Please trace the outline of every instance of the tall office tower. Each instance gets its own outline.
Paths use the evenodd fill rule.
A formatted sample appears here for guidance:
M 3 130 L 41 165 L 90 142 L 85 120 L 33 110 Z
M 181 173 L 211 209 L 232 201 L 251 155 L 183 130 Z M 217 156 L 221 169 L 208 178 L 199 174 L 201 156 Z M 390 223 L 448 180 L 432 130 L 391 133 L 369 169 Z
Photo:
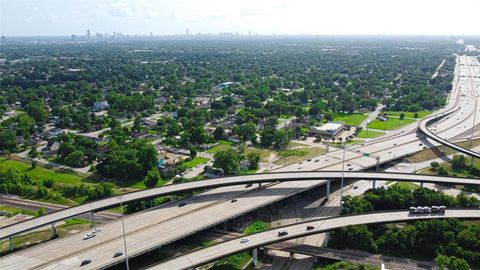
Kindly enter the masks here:
M 186 33 L 184 34 L 188 36 L 189 34 L 189 30 L 190 29 L 186 28 Z
M 4 35 L 2 35 L 1 38 L 1 42 L 2 44 L 5 43 L 6 39 Z
M 90 30 L 87 30 L 87 40 L 90 40 Z

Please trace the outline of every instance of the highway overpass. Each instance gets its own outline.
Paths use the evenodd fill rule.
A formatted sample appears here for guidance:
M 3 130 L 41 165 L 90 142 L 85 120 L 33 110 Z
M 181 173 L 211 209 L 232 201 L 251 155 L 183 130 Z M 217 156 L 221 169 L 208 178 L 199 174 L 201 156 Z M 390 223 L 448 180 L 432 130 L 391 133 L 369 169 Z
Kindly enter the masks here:
M 354 225 L 381 223 L 391 223 L 420 220 L 433 219 L 453 218 L 468 219 L 480 219 L 480 209 L 447 209 L 445 214 L 412 215 L 407 211 L 392 211 L 378 212 L 356 215 L 349 215 L 320 219 L 272 229 L 264 232 L 248 235 L 249 241 L 245 243 L 240 243 L 241 237 L 237 238 L 191 252 L 147 269 L 152 270 L 161 270 L 188 269 L 200 266 L 240 252 L 250 250 L 284 241 L 321 233 L 347 226 Z M 279 237 L 278 234 L 281 231 L 287 231 L 288 235 Z M 306 230 L 306 226 L 314 226 L 312 230 Z
M 118 206 L 121 198 L 123 203 L 154 198 L 167 195 L 192 191 L 197 190 L 228 186 L 277 182 L 298 181 L 326 179 L 327 180 L 340 180 L 342 173 L 339 171 L 320 171 L 316 172 L 290 172 L 259 174 L 229 177 L 175 184 L 134 192 L 99 200 L 81 205 L 69 208 L 7 226 L 2 228 L 0 232 L 0 239 L 4 239 L 39 227 L 55 223 L 55 222 L 90 212 L 102 210 Z M 397 181 L 444 184 L 473 185 L 480 185 L 480 180 L 465 178 L 411 174 L 395 173 L 353 172 L 344 172 L 344 180 L 374 180 Z M 329 184 L 327 181 L 327 189 L 329 189 Z

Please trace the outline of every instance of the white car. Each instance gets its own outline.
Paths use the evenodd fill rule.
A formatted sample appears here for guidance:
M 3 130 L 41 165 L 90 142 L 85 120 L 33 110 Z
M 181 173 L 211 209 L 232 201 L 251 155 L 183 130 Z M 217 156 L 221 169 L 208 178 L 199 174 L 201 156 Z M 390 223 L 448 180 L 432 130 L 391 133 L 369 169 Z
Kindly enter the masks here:
M 243 243 L 249 242 L 249 238 L 245 237 L 243 238 L 242 238 L 240 242 Z
M 98 227 L 94 228 L 95 229 L 91 232 L 96 233 L 102 231 L 102 228 L 101 227 Z
M 85 240 L 95 237 L 95 233 L 91 232 L 89 233 L 88 234 L 84 236 L 83 240 Z

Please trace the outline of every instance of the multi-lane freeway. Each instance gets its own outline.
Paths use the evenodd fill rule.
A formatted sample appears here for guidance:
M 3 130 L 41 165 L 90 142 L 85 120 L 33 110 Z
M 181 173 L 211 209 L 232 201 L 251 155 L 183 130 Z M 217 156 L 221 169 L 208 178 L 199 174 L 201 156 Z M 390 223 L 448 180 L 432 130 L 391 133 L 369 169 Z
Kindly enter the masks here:
M 230 240 L 177 257 L 148 269 L 152 270 L 181 269 L 187 269 L 203 265 L 242 251 L 248 250 L 288 240 L 324 232 L 347 226 L 364 224 L 385 223 L 390 223 L 419 220 L 427 219 L 450 218 L 473 219 L 480 219 L 480 209 L 447 209 L 444 215 L 436 214 L 413 215 L 406 211 L 377 212 L 366 214 L 342 216 L 315 220 L 277 228 L 248 236 L 248 242 L 241 243 L 241 237 Z M 279 236 L 280 231 L 285 231 L 289 234 L 283 236 Z M 314 229 L 306 230 L 307 226 L 312 226 Z
M 85 204 L 79 206 L 61 210 L 39 217 L 10 225 L 2 228 L 0 232 L 0 239 L 2 239 L 59 221 L 65 219 L 92 211 L 96 211 L 117 206 L 121 198 L 124 203 L 191 191 L 205 189 L 227 186 L 243 185 L 279 182 L 289 182 L 325 179 L 337 181 L 343 177 L 341 171 L 320 171 L 318 172 L 294 172 L 276 173 L 258 174 L 243 176 L 226 177 L 208 180 L 168 185 L 156 188 L 130 193 L 124 195 L 112 197 Z M 373 180 L 398 181 L 444 184 L 469 185 L 480 185 L 480 180 L 473 179 L 443 176 L 424 175 L 400 173 L 387 173 L 353 172 L 343 173 L 344 180 L 360 180 L 364 179 Z
M 212 226 L 320 185 L 324 185 L 326 180 L 315 180 L 273 183 L 267 184 L 263 189 L 247 188 L 243 185 L 217 188 L 185 200 L 187 204 L 182 207 L 176 202 L 148 211 L 129 216 L 125 220 L 129 255 L 134 256 L 172 242 Z M 9 269 L 53 268 L 70 269 L 78 268 L 82 259 L 95 258 L 91 263 L 82 269 L 94 269 L 118 263 L 122 258 L 113 259 L 110 255 L 121 249 L 123 242 L 121 238 L 121 224 L 117 221 L 104 226 L 104 230 L 94 238 L 83 241 L 83 234 L 74 235 L 69 237 L 48 242 L 13 254 L 0 259 L 0 264 L 9 266 Z M 479 80 L 473 75 L 480 74 L 477 60 L 472 57 L 457 57 L 457 64 L 454 85 L 447 107 L 442 112 L 455 108 L 459 108 L 448 116 L 435 123 L 431 130 L 441 137 L 448 139 L 467 134 L 473 123 L 474 111 L 478 110 L 475 93 Z M 345 153 L 346 164 L 353 170 L 364 170 L 389 161 L 412 154 L 424 148 L 440 144 L 416 133 L 417 123 L 398 130 L 395 134 L 368 141 L 363 144 L 351 147 Z M 341 170 L 343 150 L 336 150 L 316 158 L 320 162 L 305 162 L 280 168 L 277 172 L 298 171 Z M 239 203 L 231 203 L 231 198 L 237 198 Z M 362 153 L 369 153 L 368 157 Z

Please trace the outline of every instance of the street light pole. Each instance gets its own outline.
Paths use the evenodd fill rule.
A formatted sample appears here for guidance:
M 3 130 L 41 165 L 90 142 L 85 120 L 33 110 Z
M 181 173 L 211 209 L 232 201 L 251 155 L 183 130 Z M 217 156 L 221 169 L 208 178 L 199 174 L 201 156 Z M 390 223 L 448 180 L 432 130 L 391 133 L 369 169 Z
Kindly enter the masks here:
M 129 270 L 129 265 L 127 249 L 126 235 L 125 231 L 124 214 L 123 207 L 122 198 L 121 196 L 119 197 L 120 201 L 121 213 L 121 217 L 123 232 L 124 247 L 125 255 L 126 269 Z
M 345 158 L 346 146 L 344 142 L 343 147 L 343 151 L 342 168 L 341 181 L 340 198 L 340 206 L 342 209 L 343 205 L 343 192 L 344 180 L 344 176 Z

